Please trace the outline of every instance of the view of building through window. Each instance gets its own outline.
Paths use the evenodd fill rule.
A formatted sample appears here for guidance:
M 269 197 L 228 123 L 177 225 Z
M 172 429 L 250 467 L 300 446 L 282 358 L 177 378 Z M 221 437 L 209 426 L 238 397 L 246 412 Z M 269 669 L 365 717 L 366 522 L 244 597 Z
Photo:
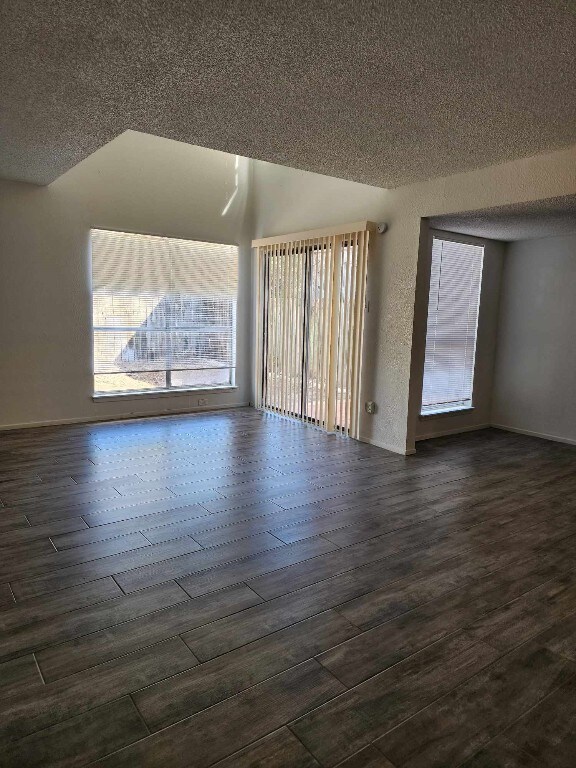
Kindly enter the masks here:
M 237 247 L 233 246 L 92 229 L 94 364 L 94 393 L 126 392 L 178 388 L 208 388 L 234 385 L 237 281 Z

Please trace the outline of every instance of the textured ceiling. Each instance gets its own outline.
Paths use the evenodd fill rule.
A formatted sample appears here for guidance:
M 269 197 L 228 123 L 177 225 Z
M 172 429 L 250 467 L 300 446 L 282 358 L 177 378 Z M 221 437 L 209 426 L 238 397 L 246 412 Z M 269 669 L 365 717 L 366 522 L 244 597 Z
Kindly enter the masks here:
M 432 227 L 462 234 L 506 241 L 520 240 L 576 233 L 576 195 L 565 196 L 521 203 L 505 206 L 454 214 L 430 217 L 429 222 Z
M 0 12 L 0 176 L 46 184 L 127 128 L 309 170 L 387 187 L 484 166 L 576 143 L 576 0 L 282 0 L 6 0 Z

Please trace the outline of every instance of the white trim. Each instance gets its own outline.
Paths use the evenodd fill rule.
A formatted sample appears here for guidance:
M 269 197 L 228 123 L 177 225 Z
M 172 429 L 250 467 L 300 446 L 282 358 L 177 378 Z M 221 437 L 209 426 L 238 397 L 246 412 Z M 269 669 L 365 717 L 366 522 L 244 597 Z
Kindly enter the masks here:
M 280 243 L 284 243 L 296 240 L 305 240 L 353 233 L 367 230 L 371 231 L 375 230 L 377 225 L 373 222 L 366 220 L 346 224 L 292 233 L 284 234 L 261 238 L 253 240 L 251 244 L 252 248 Z
M 428 421 L 428 420 L 452 416 L 456 416 L 465 413 L 474 411 L 474 406 L 466 406 L 461 408 L 454 408 L 447 410 L 424 413 L 421 412 L 419 415 L 419 420 L 422 421 Z
M 433 438 L 451 435 L 484 429 L 494 426 L 489 423 L 484 424 L 467 426 L 463 426 L 455 429 L 440 430 L 422 435 L 418 435 L 416 438 L 416 442 Z
M 460 407 L 453 407 L 433 412 L 423 412 L 423 403 L 425 376 L 426 358 L 428 342 L 428 322 L 430 310 L 431 273 L 428 277 L 428 288 L 426 302 L 426 327 L 424 337 L 422 368 L 422 376 L 420 394 L 419 419 L 423 420 L 429 418 L 442 417 L 450 415 L 456 415 L 473 409 L 477 393 L 477 349 L 480 324 L 485 273 L 484 272 L 486 249 L 486 243 L 478 238 L 467 238 L 467 236 L 435 229 L 428 228 L 428 252 L 430 271 L 434 262 L 434 240 L 452 242 L 458 244 L 467 245 L 482 249 L 477 301 L 476 320 L 474 331 L 474 349 L 472 359 L 472 375 L 470 397 L 464 399 L 470 402 L 470 406 Z M 439 275 L 438 291 L 441 287 L 441 275 Z M 469 316 L 470 304 L 467 311 Z M 421 439 L 416 436 L 415 440 Z
M 448 240 L 459 243 L 463 243 L 473 245 L 480 245 L 484 246 L 501 241 L 485 237 L 468 235 L 461 233 L 430 227 L 429 232 L 434 236 L 438 236 L 439 239 Z
M 499 424 L 490 424 L 493 428 L 534 437 L 571 445 L 576 445 L 576 439 L 562 437 L 545 433 Z
M 182 395 L 228 393 L 237 390 L 239 387 L 228 385 L 221 386 L 180 388 L 176 387 L 168 389 L 132 390 L 122 391 L 100 392 L 92 394 L 92 401 L 99 403 L 108 401 L 125 400 L 148 398 L 159 398 Z
M 177 415 L 193 414 L 199 412 L 222 410 L 248 407 L 251 403 L 245 402 L 231 404 L 200 406 L 196 406 L 185 409 L 168 409 L 164 411 L 147 413 L 145 412 L 118 414 L 108 416 L 90 417 L 82 417 L 66 419 L 51 420 L 0 425 L 0 431 L 16 430 L 20 429 L 75 424 L 107 422 L 119 422 L 127 420 L 147 418 L 162 417 Z
M 360 435 L 358 439 L 360 441 L 383 449 L 400 455 L 412 455 L 416 453 L 416 448 L 405 448 L 407 447 L 400 448 L 397 446 L 391 444 L 387 444 L 362 435 Z

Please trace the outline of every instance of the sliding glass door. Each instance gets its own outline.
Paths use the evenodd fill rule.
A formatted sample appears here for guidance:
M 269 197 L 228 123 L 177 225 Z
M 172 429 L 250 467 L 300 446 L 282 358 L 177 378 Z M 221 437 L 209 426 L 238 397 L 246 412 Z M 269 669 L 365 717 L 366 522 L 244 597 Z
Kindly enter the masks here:
M 259 357 L 257 369 L 259 393 L 258 407 L 315 424 L 330 431 L 357 434 L 359 377 L 361 356 L 368 231 L 344 235 L 280 242 L 260 249 L 259 258 Z

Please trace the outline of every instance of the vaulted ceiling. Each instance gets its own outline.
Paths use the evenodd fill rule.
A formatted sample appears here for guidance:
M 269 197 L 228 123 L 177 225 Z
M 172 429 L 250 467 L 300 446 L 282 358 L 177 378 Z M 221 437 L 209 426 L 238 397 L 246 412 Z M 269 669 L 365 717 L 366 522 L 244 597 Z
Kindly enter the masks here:
M 528 156 L 576 143 L 576 3 L 572 0 L 146 0 L 10 0 L 0 13 L 0 176 L 46 184 L 127 128 L 379 186 L 390 187 Z

